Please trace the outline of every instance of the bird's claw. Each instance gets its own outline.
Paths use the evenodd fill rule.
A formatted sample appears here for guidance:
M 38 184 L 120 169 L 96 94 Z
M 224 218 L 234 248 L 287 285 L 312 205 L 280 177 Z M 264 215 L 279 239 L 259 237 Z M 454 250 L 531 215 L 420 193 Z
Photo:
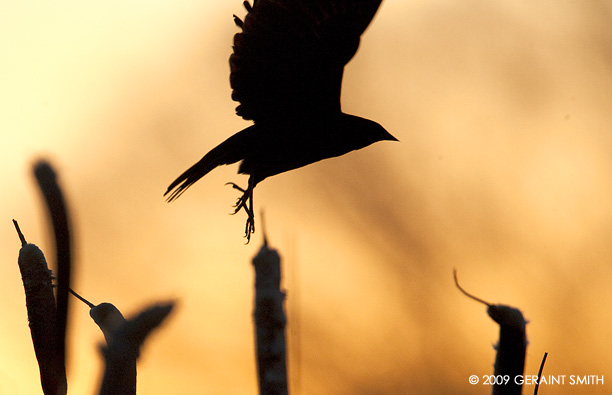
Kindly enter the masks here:
M 249 209 L 247 205 L 252 196 L 249 190 L 246 190 L 240 187 L 236 183 L 229 182 L 224 185 L 231 185 L 233 188 L 238 190 L 243 193 L 237 200 L 234 206 L 235 209 L 233 213 L 229 213 L 233 215 L 237 213 L 244 208 L 248 215 L 249 213 Z
M 249 243 L 251 234 L 255 232 L 255 225 L 253 207 L 253 201 L 252 194 L 253 190 L 250 186 L 246 189 L 241 188 L 236 184 L 232 182 L 229 182 L 224 185 L 231 185 L 235 189 L 239 190 L 242 194 L 237 200 L 234 206 L 234 212 L 229 214 L 233 215 L 237 213 L 242 209 L 247 213 L 247 219 L 245 229 L 245 237 L 247 240 L 246 244 Z
M 250 238 L 251 234 L 255 232 L 255 225 L 254 218 L 251 213 L 249 215 L 246 222 L 245 231 L 245 237 L 247 240 L 245 244 L 247 244 L 250 242 Z

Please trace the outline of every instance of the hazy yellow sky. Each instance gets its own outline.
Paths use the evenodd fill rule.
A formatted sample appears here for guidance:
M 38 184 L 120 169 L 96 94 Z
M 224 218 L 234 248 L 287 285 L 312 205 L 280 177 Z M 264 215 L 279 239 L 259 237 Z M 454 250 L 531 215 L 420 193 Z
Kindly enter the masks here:
M 255 189 L 256 210 L 264 209 L 270 242 L 283 256 L 289 325 L 289 367 L 293 394 L 491 393 L 488 386 L 468 384 L 468 376 L 491 374 L 498 328 L 485 314 L 485 308 L 461 295 L 452 282 L 452 269 L 457 267 L 463 287 L 484 299 L 521 308 L 529 322 L 526 374 L 536 374 L 544 351 L 549 352 L 545 375 L 603 375 L 607 384 L 597 387 L 559 385 L 540 388 L 540 395 L 611 393 L 612 247 L 612 3 L 598 0 L 569 1 L 385 0 L 344 75 L 343 110 L 378 121 L 402 142 L 381 144 L 266 180 Z M 0 394 L 41 394 L 36 362 L 31 344 L 17 259 L 19 241 L 10 219 L 17 218 L 26 237 L 53 258 L 46 219 L 29 171 L 36 158 L 49 158 L 57 168 L 72 210 L 76 249 L 73 287 L 94 303 L 111 302 L 128 315 L 156 300 L 179 299 L 179 308 L 146 345 L 138 370 L 139 393 L 254 394 L 256 390 L 252 313 L 253 275 L 250 260 L 259 248 L 261 232 L 256 233 L 250 245 L 243 245 L 244 215 L 228 216 L 237 195 L 225 182 L 246 183 L 233 166 L 215 170 L 172 205 L 161 197 L 168 184 L 212 147 L 249 124 L 235 116 L 230 96 L 228 59 L 235 31 L 231 14 L 245 15 L 240 1 L 159 1 L 0 2 L 0 81 L 1 257 Z M 84 306 L 73 300 L 70 319 L 69 394 L 95 394 L 102 369 L 96 345 L 103 339 Z

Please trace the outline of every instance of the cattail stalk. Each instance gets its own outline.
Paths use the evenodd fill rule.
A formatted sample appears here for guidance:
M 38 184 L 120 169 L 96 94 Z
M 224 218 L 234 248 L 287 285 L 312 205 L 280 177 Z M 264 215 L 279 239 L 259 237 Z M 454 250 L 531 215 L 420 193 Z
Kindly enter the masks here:
M 487 313 L 500 327 L 499 343 L 495 347 L 497 351 L 494 368 L 494 381 L 492 391 L 492 395 L 520 395 L 522 392 L 522 379 L 524 368 L 527 342 L 526 333 L 526 322 L 520 310 L 506 305 L 494 305 L 487 302 L 466 292 L 458 283 L 456 271 L 454 271 L 454 277 L 455 283 L 459 290 L 467 296 L 481 303 L 487 305 Z
M 522 379 L 524 368 L 527 342 L 526 333 L 526 322 L 520 310 L 506 305 L 490 305 L 487 310 L 488 315 L 500 326 L 499 342 L 496 347 L 497 352 L 494 367 L 494 377 L 508 377 L 509 381 L 501 383 L 496 382 L 493 387 L 492 392 L 493 395 L 520 395 L 522 392 Z
M 71 265 L 71 239 L 68 213 L 63 193 L 57 181 L 56 173 L 48 162 L 40 160 L 34 167 L 34 174 L 40 190 L 47 207 L 55 238 L 56 266 L 57 282 L 56 305 L 57 310 L 55 327 L 56 335 L 56 362 L 60 369 L 65 371 L 66 339 Z
M 25 293 L 28 319 L 34 349 L 38 364 L 42 387 L 44 395 L 51 395 L 66 394 L 67 390 L 66 374 L 64 366 L 56 363 L 57 359 L 56 307 L 52 282 L 52 273 L 49 269 L 43 253 L 36 245 L 27 242 L 18 225 L 17 221 L 13 220 L 16 229 L 22 244 L 19 254 L 18 261 Z
M 252 259 L 255 271 L 255 299 L 254 316 L 256 337 L 259 390 L 260 395 L 288 395 L 286 360 L 286 343 L 285 336 L 286 318 L 283 306 L 285 295 L 280 288 L 281 273 L 280 258 L 277 250 L 269 249 L 264 235 L 264 243 L 258 254 Z

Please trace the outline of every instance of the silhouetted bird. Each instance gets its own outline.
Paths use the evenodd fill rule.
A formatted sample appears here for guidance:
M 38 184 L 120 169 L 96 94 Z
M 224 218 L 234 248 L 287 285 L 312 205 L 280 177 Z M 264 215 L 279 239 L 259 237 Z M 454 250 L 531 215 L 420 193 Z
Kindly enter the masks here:
M 233 52 L 230 57 L 232 99 L 239 102 L 235 113 L 247 120 L 253 120 L 254 124 L 230 137 L 213 149 L 172 183 L 164 195 L 171 201 L 177 198 L 189 187 L 217 166 L 241 162 L 237 173 L 249 175 L 248 185 L 244 190 L 233 183 L 228 183 L 243 193 L 236 203 L 234 214 L 244 209 L 248 216 L 245 232 L 247 243 L 254 229 L 253 188 L 265 178 L 328 158 L 339 156 L 382 140 L 397 140 L 376 122 L 343 113 L 340 104 L 341 84 L 344 66 L 356 53 L 362 34 L 375 14 L 381 0 L 255 0 L 253 6 L 244 1 L 247 12 L 244 22 L 234 15 L 234 21 L 243 31 L 234 35 Z

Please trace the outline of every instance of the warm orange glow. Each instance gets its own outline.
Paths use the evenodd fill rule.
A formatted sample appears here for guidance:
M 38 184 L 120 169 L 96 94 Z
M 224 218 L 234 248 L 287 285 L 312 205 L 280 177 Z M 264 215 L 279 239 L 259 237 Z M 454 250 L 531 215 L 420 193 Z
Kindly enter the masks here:
M 381 144 L 266 180 L 255 189 L 256 210 L 264 209 L 270 242 L 283 256 L 289 320 L 289 366 L 294 394 L 490 393 L 490 387 L 469 385 L 468 376 L 492 374 L 497 328 L 481 307 L 454 288 L 452 269 L 457 268 L 462 286 L 485 300 L 519 307 L 529 321 L 526 374 L 536 374 L 544 351 L 549 352 L 545 375 L 605 375 L 604 387 L 559 385 L 540 389 L 540 394 L 586 394 L 610 392 L 612 378 L 609 331 L 612 326 L 612 39 L 610 4 L 596 0 L 573 2 L 384 1 L 345 74 L 343 110 L 377 120 L 402 142 Z M 0 6 L 0 116 L 2 185 L 0 231 L 2 323 L 0 329 L 0 393 L 40 394 L 38 370 L 31 344 L 17 260 L 19 242 L 10 219 L 17 218 L 28 241 L 40 246 L 52 262 L 48 226 L 29 172 L 34 159 L 45 155 L 56 165 L 72 208 L 77 252 L 73 287 L 95 303 L 110 301 L 127 315 L 156 300 L 178 299 L 179 306 L 163 328 L 147 342 L 138 370 L 138 389 L 145 394 L 186 393 L 255 394 L 256 377 L 252 320 L 253 276 L 250 260 L 259 248 L 262 223 L 249 246 L 243 246 L 244 215 L 228 216 L 237 193 L 224 182 L 246 183 L 233 166 L 215 170 L 170 206 L 161 196 L 169 183 L 207 150 L 248 124 L 235 116 L 228 78 L 234 14 L 243 15 L 242 2 L 79 2 L 64 5 L 11 3 Z M 94 394 L 102 372 L 97 345 L 103 337 L 89 317 L 87 307 L 73 300 L 70 325 L 69 393 Z

